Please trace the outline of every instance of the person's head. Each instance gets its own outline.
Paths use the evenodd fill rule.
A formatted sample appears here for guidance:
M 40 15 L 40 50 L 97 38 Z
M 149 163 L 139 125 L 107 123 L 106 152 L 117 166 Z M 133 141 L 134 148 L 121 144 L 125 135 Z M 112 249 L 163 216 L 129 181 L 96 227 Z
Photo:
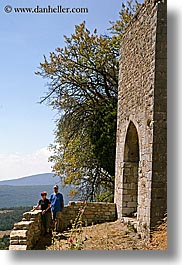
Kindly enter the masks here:
M 54 192 L 57 193 L 58 193 L 58 185 L 55 185 L 54 188 Z
M 45 192 L 44 190 L 42 193 L 41 191 L 41 196 L 43 200 L 46 198 L 47 194 L 46 190 Z

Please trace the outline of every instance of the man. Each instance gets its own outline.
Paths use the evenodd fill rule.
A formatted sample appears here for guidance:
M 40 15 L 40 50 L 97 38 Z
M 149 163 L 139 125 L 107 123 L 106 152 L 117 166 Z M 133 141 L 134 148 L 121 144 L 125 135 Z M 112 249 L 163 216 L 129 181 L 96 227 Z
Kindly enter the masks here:
M 55 185 L 54 188 L 54 193 L 51 194 L 50 199 L 52 215 L 53 220 L 54 224 L 54 229 L 55 227 L 56 232 L 62 232 L 63 228 L 63 219 L 62 215 L 64 206 L 64 201 L 63 196 L 62 194 L 58 192 L 58 185 Z

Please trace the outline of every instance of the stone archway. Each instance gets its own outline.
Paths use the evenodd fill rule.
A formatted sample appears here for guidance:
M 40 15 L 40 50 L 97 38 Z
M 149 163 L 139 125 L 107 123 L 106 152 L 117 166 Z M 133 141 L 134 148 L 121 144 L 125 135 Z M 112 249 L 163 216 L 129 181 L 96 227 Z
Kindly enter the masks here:
M 138 198 L 138 179 L 139 157 L 139 142 L 137 130 L 133 122 L 130 122 L 129 126 L 128 127 L 125 142 L 124 151 L 123 172 L 123 188 L 122 197 L 123 195 L 122 201 L 123 205 L 122 206 L 122 216 L 133 216 L 133 213 L 137 212 Z
M 167 117 L 167 14 L 167 0 L 146 0 L 134 16 L 127 27 L 122 37 L 119 71 L 118 103 L 117 124 L 116 156 L 115 185 L 115 199 L 117 210 L 118 218 L 132 215 L 132 212 L 137 211 L 137 231 L 141 234 L 142 238 L 150 239 L 150 231 L 163 217 L 167 209 Z M 139 139 L 139 149 L 138 146 L 137 134 Z M 128 121 L 134 121 L 128 125 Z

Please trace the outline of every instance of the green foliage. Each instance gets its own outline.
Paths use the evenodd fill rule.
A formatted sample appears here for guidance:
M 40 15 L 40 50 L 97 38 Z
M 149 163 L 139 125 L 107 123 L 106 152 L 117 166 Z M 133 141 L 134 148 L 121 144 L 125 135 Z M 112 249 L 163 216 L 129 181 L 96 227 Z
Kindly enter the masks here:
M 110 192 L 110 190 L 106 191 L 101 192 L 103 193 L 97 194 L 96 199 L 96 201 L 101 202 L 111 202 L 111 204 L 114 200 L 114 194 Z
M 104 192 L 109 192 L 112 197 L 114 186 L 114 174 L 116 131 L 117 107 L 118 80 L 119 66 L 119 51 L 123 32 L 131 17 L 138 6 L 137 2 L 132 0 L 123 5 L 120 14 L 120 21 L 112 22 L 112 26 L 108 32 L 108 36 L 98 35 L 96 28 L 92 33 L 87 29 L 85 21 L 75 27 L 75 32 L 69 37 L 65 36 L 65 47 L 56 49 L 55 51 L 50 53 L 49 58 L 44 55 L 44 60 L 40 65 L 40 69 L 36 74 L 49 80 L 47 95 L 40 102 L 47 100 L 50 105 L 59 111 L 59 117 L 56 124 L 55 137 L 55 143 L 50 147 L 54 154 L 49 159 L 54 163 L 53 170 L 57 175 L 63 176 L 64 184 L 73 184 L 78 192 L 87 199 L 94 200 Z
M 138 2 L 140 1 L 134 0 L 129 0 L 125 2 L 127 3 L 122 3 L 120 13 L 119 11 L 120 19 L 114 22 L 110 22 L 112 26 L 111 27 L 109 30 L 115 35 L 117 36 L 119 35 L 121 39 L 122 37 L 122 36 L 127 26 L 132 18 L 132 17 L 138 10 L 141 6 L 142 4 Z
M 115 160 L 115 156 L 116 134 L 116 125 L 117 119 L 116 121 L 117 116 L 116 109 L 117 111 L 116 102 L 112 103 L 111 101 L 110 104 L 100 106 L 100 108 L 95 110 L 93 116 L 94 116 L 92 120 L 90 120 L 88 128 L 89 132 L 90 139 L 93 146 L 93 152 L 97 159 L 99 166 L 102 168 L 112 176 L 114 176 Z
M 19 222 L 22 218 L 23 213 L 30 210 L 32 208 L 30 207 L 14 207 L 10 208 L 1 208 L 0 211 L 0 231 L 3 231 L 12 230 L 14 226 L 14 223 Z M 5 235 L 2 237 L 0 237 L 0 250 L 7 250 L 9 249 L 10 239 L 9 235 Z
M 0 231 L 4 231 L 13 229 L 14 223 L 19 222 L 22 218 L 22 214 L 27 211 L 28 211 L 32 208 L 30 207 L 13 207 L 15 208 L 4 209 L 0 209 Z
M 8 235 L 4 235 L 1 239 L 0 237 L 0 250 L 8 250 L 9 248 L 10 241 L 10 237 Z

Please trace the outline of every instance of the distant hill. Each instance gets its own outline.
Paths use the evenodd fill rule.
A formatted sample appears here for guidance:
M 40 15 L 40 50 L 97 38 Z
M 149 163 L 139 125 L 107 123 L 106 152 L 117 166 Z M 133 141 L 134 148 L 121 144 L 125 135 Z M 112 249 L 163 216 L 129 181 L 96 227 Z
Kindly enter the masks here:
M 1 197 L 0 202 L 0 208 L 5 208 L 23 206 L 32 206 L 36 204 L 41 197 L 40 195 L 42 190 L 43 191 L 47 191 L 48 195 L 47 194 L 48 199 L 53 191 L 53 187 L 56 183 L 59 187 L 59 191 L 63 194 L 65 205 L 67 205 L 70 199 L 68 196 L 68 194 L 71 188 L 71 186 L 63 188 L 60 182 L 60 178 L 57 176 L 55 176 L 51 173 L 43 173 L 45 174 L 40 174 L 24 177 L 18 179 L 14 179 L 2 181 L 0 181 L 0 193 Z
M 58 184 L 60 183 L 60 179 L 58 176 L 54 176 L 53 173 L 42 173 L 44 174 L 40 174 L 29 176 L 23 177 L 18 179 L 14 179 L 8 180 L 0 181 L 0 185 L 21 186 L 31 186 L 48 185 L 53 185 Z
M 52 185 L 43 185 L 29 186 L 31 185 L 23 186 L 16 186 L 4 185 L 0 185 L 0 197 L 1 195 L 0 204 L 0 209 L 4 208 L 8 208 L 22 206 L 32 206 L 37 204 L 41 197 L 41 192 L 46 190 L 47 194 L 47 198 L 49 198 L 51 193 L 53 192 L 53 188 Z M 63 194 L 65 205 L 67 205 L 70 200 L 73 200 L 68 197 L 68 195 L 70 188 L 65 186 L 64 190 L 59 184 L 59 191 Z

